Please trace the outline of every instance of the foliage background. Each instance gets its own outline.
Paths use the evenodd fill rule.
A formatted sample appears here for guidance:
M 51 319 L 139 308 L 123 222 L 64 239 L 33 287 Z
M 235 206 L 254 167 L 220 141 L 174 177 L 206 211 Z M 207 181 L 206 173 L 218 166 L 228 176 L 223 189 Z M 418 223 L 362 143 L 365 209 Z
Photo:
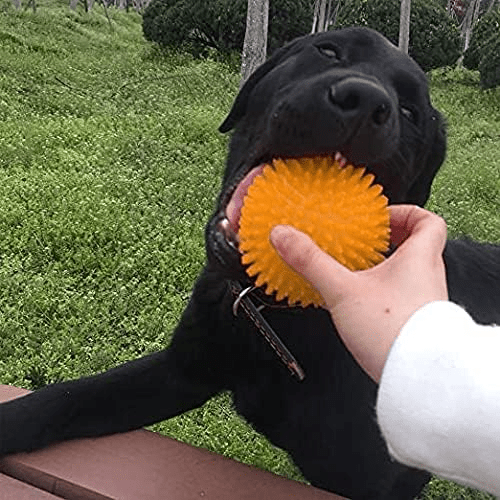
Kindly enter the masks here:
M 247 0 L 152 0 L 144 13 L 143 31 L 146 39 L 155 42 L 164 47 L 182 48 L 197 56 L 210 54 L 227 55 L 234 51 L 241 52 L 245 35 Z M 272 0 L 269 6 L 268 50 L 270 54 L 286 42 L 309 32 L 312 21 L 312 9 L 310 0 Z
M 206 55 L 215 50 L 219 55 L 240 52 L 243 45 L 246 16 L 246 0 L 215 0 L 208 2 L 201 0 L 152 0 L 144 13 L 143 31 L 146 38 L 164 47 L 179 47 L 197 56 Z M 426 70 L 454 64 L 460 55 L 461 46 L 458 27 L 453 19 L 448 15 L 442 2 L 438 0 L 412 0 L 409 54 Z M 396 0 L 349 0 L 341 4 L 334 28 L 349 26 L 368 26 L 381 32 L 394 43 L 398 44 L 400 1 Z M 268 50 L 270 54 L 286 42 L 310 32 L 312 21 L 311 0 L 272 0 L 270 4 Z
M 440 67 L 453 65 L 457 60 L 460 54 L 460 40 L 458 27 L 446 11 L 441 1 L 433 0 L 411 0 L 409 55 L 426 71 Z M 358 26 L 365 26 L 370 27 L 382 33 L 396 45 L 398 45 L 399 29 L 400 0 L 351 0 L 346 2 L 341 10 L 335 27 Z
M 480 17 L 474 28 L 470 45 L 464 55 L 463 65 L 470 69 L 479 70 L 481 77 L 481 85 L 485 88 L 491 88 L 500 85 L 500 5 L 490 12 Z

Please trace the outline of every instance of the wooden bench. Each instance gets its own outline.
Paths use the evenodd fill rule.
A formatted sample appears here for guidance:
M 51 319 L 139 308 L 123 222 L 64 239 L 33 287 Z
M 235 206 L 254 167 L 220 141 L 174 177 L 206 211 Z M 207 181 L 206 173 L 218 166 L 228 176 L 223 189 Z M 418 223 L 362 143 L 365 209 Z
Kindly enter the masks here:
M 94 439 L 81 439 L 55 445 L 39 451 L 28 453 L 21 453 L 0 459 L 0 500 L 56 500 L 62 498 L 70 500 L 232 500 L 335 500 L 340 498 L 328 492 L 251 467 L 200 448 L 197 448 L 143 429 Z M 30 391 L 10 386 L 0 385 L 0 402 L 18 397 Z

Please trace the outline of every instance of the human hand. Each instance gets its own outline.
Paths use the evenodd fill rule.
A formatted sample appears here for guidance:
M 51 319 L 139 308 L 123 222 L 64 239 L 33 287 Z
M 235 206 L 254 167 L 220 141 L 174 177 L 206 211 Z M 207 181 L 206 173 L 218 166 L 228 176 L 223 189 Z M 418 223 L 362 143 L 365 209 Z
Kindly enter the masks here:
M 325 253 L 306 235 L 290 226 L 277 226 L 271 231 L 270 240 L 284 261 L 311 283 L 321 294 L 343 341 L 360 365 L 375 381 L 379 381 L 392 344 L 411 315 L 428 302 L 448 299 L 444 262 L 442 256 L 446 240 L 446 224 L 442 218 L 417 206 L 409 205 L 395 205 L 390 207 L 391 219 L 391 241 L 398 249 L 381 264 L 367 270 L 352 272 Z

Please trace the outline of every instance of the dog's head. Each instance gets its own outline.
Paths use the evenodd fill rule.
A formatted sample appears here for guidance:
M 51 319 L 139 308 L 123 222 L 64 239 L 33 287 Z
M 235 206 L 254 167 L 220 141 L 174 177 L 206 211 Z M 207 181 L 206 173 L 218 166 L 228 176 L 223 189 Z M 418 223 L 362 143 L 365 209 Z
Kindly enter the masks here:
M 216 212 L 207 226 L 206 239 L 209 262 L 230 277 L 243 277 L 237 245 L 238 210 L 227 211 L 228 205 L 239 204 L 253 169 L 277 157 L 294 157 L 342 154 L 351 164 L 365 166 L 382 186 L 391 203 L 411 203 L 423 206 L 428 199 L 432 181 L 445 156 L 446 139 L 442 116 L 431 106 L 426 76 L 417 64 L 376 31 L 364 28 L 350 28 L 299 38 L 283 47 L 253 73 L 239 93 L 228 116 L 219 128 L 222 133 L 234 129 L 222 189 Z

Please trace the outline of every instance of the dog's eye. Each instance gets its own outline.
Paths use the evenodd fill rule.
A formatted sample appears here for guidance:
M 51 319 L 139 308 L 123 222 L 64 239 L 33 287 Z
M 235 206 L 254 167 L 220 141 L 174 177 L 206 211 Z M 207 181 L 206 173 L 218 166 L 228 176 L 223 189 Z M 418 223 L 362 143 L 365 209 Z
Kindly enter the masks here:
M 417 124 L 418 120 L 418 118 L 416 112 L 409 108 L 401 105 L 400 110 L 402 115 L 413 124 Z
M 316 45 L 316 47 L 321 54 L 331 59 L 340 60 L 338 49 L 330 43 L 324 43 Z

